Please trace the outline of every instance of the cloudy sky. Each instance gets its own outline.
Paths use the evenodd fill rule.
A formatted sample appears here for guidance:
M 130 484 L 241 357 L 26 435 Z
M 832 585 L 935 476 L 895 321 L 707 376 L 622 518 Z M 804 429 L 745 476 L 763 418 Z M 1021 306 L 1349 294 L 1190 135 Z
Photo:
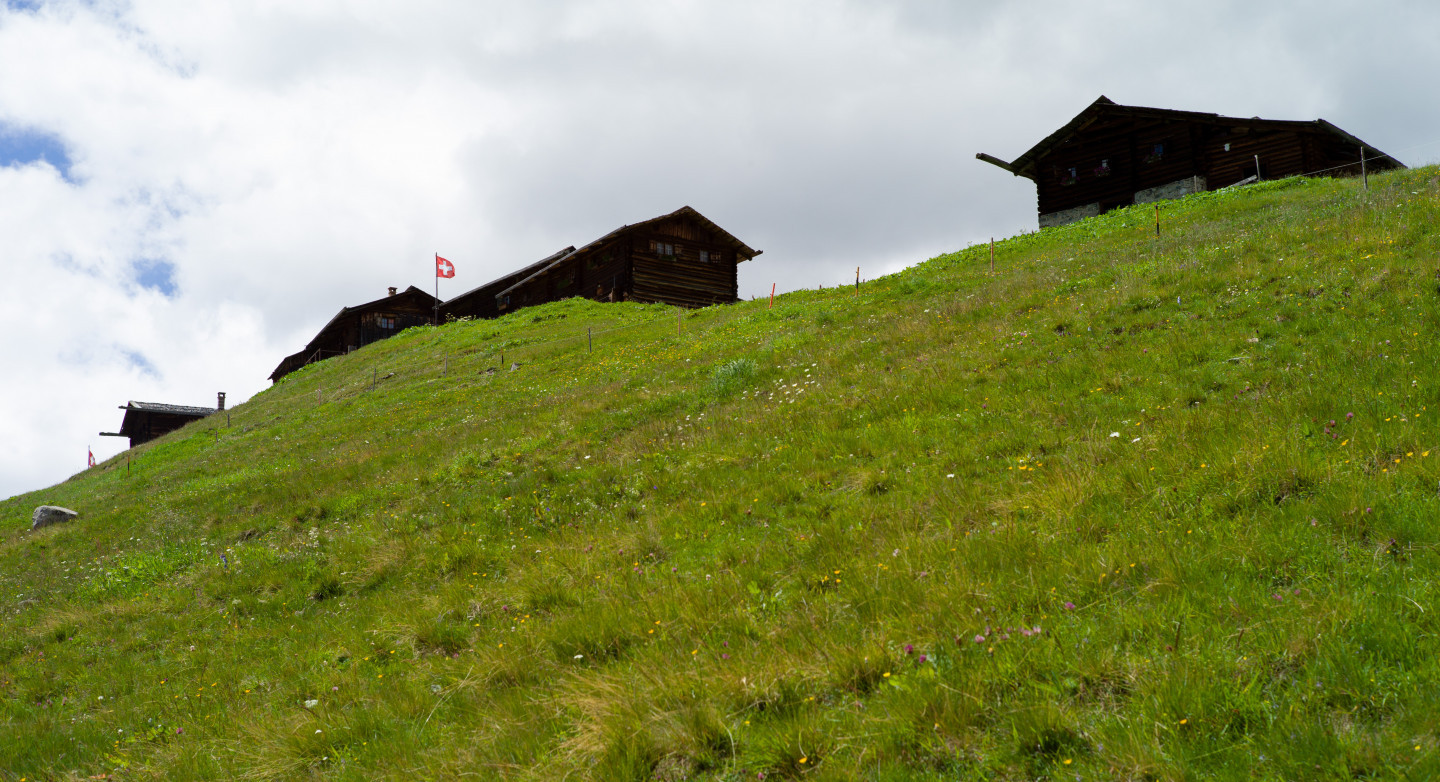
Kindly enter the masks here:
M 766 254 L 741 268 L 742 295 L 846 281 L 858 264 L 869 278 L 968 244 L 1035 228 L 1033 185 L 973 159 L 979 150 L 1012 160 L 1103 93 L 1121 103 L 1286 119 L 1326 118 L 1411 165 L 1440 160 L 1440 108 L 1433 85 L 1440 68 L 1440 5 L 1428 2 L 1250 2 L 866 0 L 586 0 L 582 2 L 379 0 L 0 0 L 0 309 L 11 324 L 0 346 L 0 497 L 50 485 L 83 468 L 88 446 L 103 460 L 127 442 L 95 435 L 118 428 L 126 399 L 210 405 L 220 389 L 236 404 L 267 385 L 267 374 L 342 306 L 380 297 L 387 285 L 431 287 L 431 254 L 438 251 L 458 266 L 441 296 L 453 295 L 566 246 L 689 204 Z

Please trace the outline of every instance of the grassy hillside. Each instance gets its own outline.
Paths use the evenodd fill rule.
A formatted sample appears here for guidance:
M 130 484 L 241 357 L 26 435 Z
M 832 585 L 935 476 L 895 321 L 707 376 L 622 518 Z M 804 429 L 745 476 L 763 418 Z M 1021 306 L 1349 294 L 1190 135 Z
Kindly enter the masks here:
M 1439 773 L 1440 599 L 1440 398 L 1435 387 L 1440 286 L 1440 171 L 1428 168 L 1353 181 L 1289 180 L 1166 203 L 1158 239 L 1152 208 L 1137 208 L 997 244 L 994 273 L 985 247 L 942 256 L 864 287 L 810 291 L 700 311 L 568 301 L 490 321 L 423 328 L 300 371 L 236 409 L 124 454 L 63 484 L 0 504 L 0 779 L 369 778 L 634 779 L 1282 779 L 1425 778 Z M 41 502 L 80 509 L 78 521 L 30 533 L 28 514 Z

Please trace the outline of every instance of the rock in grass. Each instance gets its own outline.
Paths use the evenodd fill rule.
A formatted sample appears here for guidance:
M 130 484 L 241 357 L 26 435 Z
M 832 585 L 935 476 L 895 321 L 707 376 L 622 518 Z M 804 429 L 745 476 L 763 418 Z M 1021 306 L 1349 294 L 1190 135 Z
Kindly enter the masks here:
M 34 530 L 54 524 L 70 521 L 79 515 L 77 511 L 57 506 L 42 505 L 36 508 L 32 515 L 32 530 Z

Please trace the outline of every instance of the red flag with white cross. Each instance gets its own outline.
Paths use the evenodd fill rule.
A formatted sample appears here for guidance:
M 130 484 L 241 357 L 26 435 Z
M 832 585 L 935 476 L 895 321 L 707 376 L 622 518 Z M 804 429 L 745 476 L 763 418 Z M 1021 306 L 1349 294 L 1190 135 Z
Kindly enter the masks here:
M 455 274 L 455 269 L 452 263 L 446 259 L 437 255 L 435 256 L 436 264 L 436 278 L 453 278 Z

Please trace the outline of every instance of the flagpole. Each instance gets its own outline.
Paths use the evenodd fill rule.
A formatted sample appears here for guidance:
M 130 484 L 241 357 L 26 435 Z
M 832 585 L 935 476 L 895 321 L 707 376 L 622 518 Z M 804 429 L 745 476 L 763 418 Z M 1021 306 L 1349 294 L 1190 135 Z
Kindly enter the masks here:
M 434 317 L 433 316 L 434 325 L 438 326 L 438 308 L 439 304 L 438 291 L 439 269 L 438 264 L 438 250 L 435 254 L 435 294 Z

